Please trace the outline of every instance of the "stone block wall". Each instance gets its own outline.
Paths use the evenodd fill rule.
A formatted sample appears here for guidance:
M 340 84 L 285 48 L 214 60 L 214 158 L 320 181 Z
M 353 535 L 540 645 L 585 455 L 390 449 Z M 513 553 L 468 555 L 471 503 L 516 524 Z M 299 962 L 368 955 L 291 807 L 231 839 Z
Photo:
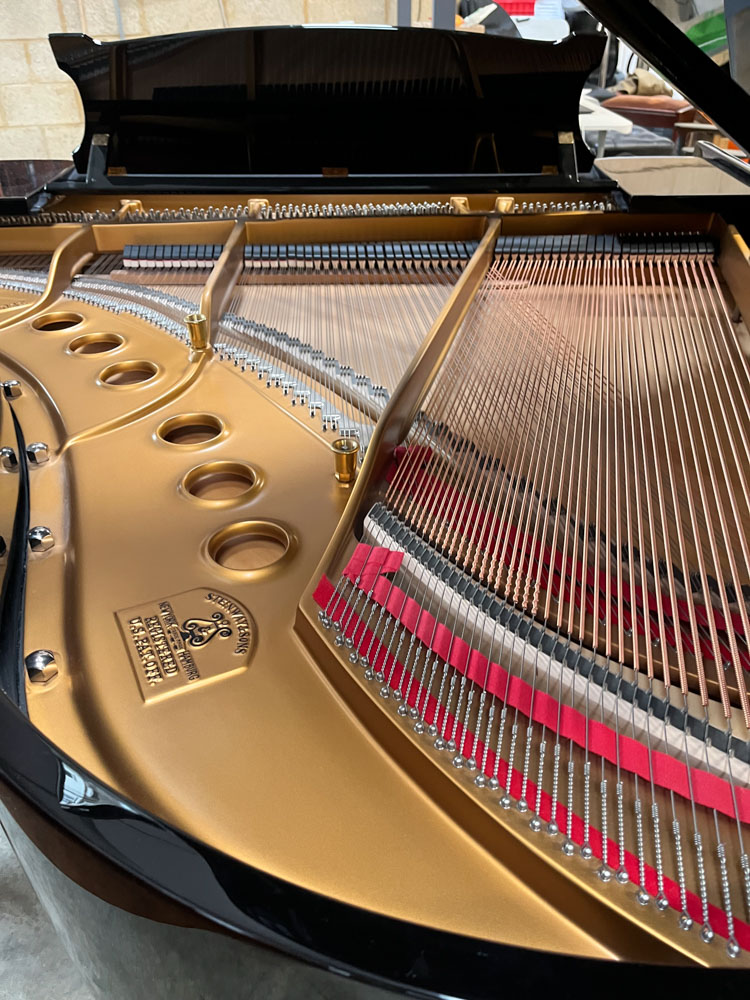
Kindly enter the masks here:
M 367 24 L 396 23 L 396 0 L 118 0 L 0 0 L 0 159 L 68 158 L 82 136 L 82 110 L 74 83 L 57 67 L 46 37 L 52 32 L 82 32 L 104 41 L 128 37 L 213 28 L 274 24 L 357 22 Z M 412 0 L 413 21 L 425 19 L 431 9 L 430 0 Z

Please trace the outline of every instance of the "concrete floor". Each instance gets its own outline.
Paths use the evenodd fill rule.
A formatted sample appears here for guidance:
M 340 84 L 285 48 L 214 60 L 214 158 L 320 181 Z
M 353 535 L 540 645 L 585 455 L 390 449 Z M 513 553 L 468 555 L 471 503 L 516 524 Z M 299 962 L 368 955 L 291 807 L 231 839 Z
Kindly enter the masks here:
M 39 878 L 40 891 L 49 891 L 61 906 L 73 906 L 79 919 L 68 930 L 74 947 L 85 950 L 98 997 L 110 1000 L 388 1000 L 393 994 L 290 960 L 270 949 L 238 946 L 234 939 L 193 928 L 166 925 L 111 907 L 64 877 L 28 840 L 18 839 L 21 856 L 36 859 L 35 878 Z M 3 832 L 0 827 L 0 1000 L 96 1000 L 71 962 Z M 138 947 L 137 960 L 131 948 Z
M 3 832 L 0 827 L 0 1000 L 92 1000 L 92 995 L 85 986 L 62 946 L 51 923 L 39 902 Z

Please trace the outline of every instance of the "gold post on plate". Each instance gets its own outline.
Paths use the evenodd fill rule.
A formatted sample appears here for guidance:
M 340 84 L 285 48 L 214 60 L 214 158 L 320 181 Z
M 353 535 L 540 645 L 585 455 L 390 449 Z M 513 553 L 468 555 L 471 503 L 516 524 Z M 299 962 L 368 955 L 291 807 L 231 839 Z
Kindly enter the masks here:
M 201 312 L 197 312 L 185 316 L 185 323 L 188 330 L 191 348 L 195 351 L 205 351 L 209 346 L 209 331 L 207 317 Z
M 334 453 L 334 471 L 336 479 L 343 485 L 350 485 L 354 480 L 356 476 L 359 453 L 359 442 L 353 438 L 342 437 L 333 441 L 331 446 Z

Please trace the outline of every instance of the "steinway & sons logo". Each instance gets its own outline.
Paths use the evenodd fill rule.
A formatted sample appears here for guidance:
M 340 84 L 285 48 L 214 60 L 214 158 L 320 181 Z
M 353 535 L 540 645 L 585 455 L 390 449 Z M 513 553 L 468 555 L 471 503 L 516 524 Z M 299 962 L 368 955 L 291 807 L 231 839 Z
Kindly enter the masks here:
M 144 700 L 149 701 L 178 690 L 184 690 L 206 680 L 244 669 L 248 664 L 254 644 L 255 625 L 247 610 L 236 601 L 219 592 L 204 590 L 194 590 L 125 610 L 116 613 Z
M 188 644 L 194 647 L 205 646 L 215 635 L 225 639 L 232 635 L 232 630 L 229 623 L 219 611 L 212 615 L 210 620 L 196 618 L 188 619 L 182 623 L 181 634 Z

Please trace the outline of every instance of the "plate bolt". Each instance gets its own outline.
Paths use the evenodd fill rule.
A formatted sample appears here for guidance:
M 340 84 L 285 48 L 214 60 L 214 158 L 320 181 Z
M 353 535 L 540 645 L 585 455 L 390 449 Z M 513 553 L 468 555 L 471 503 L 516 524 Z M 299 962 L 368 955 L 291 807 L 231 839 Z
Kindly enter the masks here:
M 35 442 L 28 445 L 26 450 L 30 464 L 39 465 L 46 463 L 49 459 L 49 450 L 47 444 L 43 442 Z
M 3 392 L 6 398 L 11 399 L 18 398 L 22 393 L 22 388 L 20 382 L 17 380 L 7 380 L 2 383 Z
M 36 650 L 26 656 L 25 661 L 28 677 L 31 682 L 37 684 L 45 684 L 54 679 L 58 674 L 58 669 L 55 659 L 55 654 L 48 650 Z
M 50 529 L 45 526 L 36 526 L 30 529 L 28 536 L 29 546 L 33 552 L 43 552 L 52 548 L 54 544 L 54 537 Z

